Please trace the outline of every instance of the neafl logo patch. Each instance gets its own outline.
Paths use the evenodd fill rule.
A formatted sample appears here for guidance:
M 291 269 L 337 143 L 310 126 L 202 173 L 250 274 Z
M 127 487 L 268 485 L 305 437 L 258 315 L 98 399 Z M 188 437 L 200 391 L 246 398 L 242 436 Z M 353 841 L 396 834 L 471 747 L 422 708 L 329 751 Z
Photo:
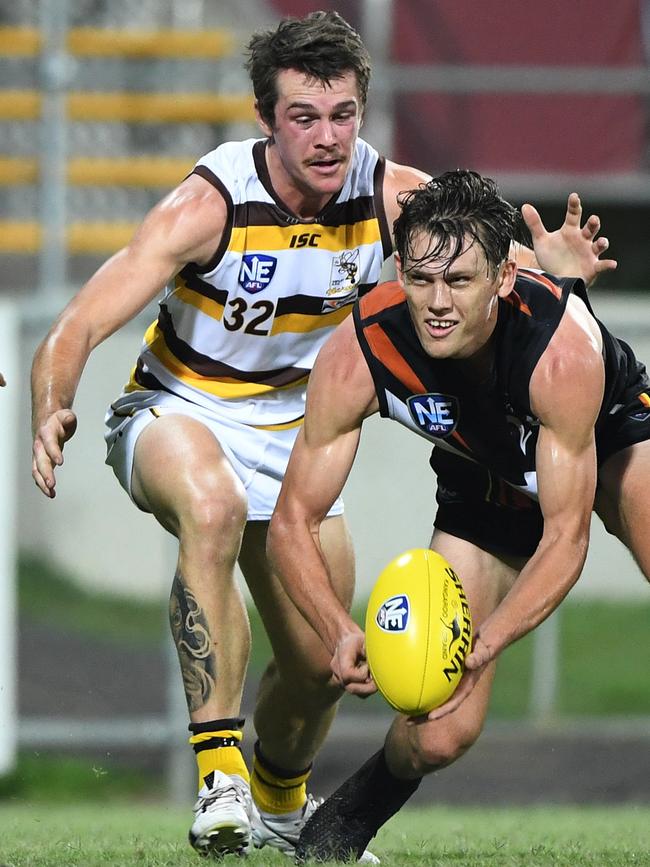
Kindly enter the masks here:
M 437 437 L 443 438 L 452 434 L 456 428 L 459 420 L 459 408 L 457 399 L 453 396 L 433 393 L 429 394 L 413 395 L 407 399 L 407 404 L 411 417 L 418 427 L 425 433 Z
M 389 598 L 382 604 L 377 613 L 376 618 L 376 623 L 383 631 L 403 633 L 407 627 L 409 618 L 409 609 L 410 609 L 408 596 L 404 594 L 400 594 Z
M 272 279 L 277 265 L 277 259 L 273 257 L 256 254 L 247 254 L 243 256 L 241 268 L 239 276 L 239 283 L 248 293 L 256 293 L 261 291 L 266 288 Z

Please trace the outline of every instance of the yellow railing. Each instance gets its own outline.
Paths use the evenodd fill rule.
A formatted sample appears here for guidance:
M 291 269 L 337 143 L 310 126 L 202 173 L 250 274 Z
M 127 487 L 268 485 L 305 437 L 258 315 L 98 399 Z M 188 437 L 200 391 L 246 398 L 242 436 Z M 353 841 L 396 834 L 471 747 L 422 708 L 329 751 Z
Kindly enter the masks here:
M 216 123 L 254 120 L 253 102 L 252 97 L 226 94 L 186 93 L 130 93 L 77 92 L 69 94 L 67 102 L 67 112 L 70 119 L 89 121 L 109 121 L 161 123 L 186 123 L 191 122 Z
M 183 30 L 131 31 L 91 28 L 74 28 L 69 31 L 66 44 L 68 52 L 77 56 L 92 57 L 109 57 L 113 56 L 151 58 L 220 59 L 232 54 L 235 44 L 231 33 L 221 30 Z
M 80 158 L 69 159 L 67 166 L 67 180 L 69 184 L 78 185 L 109 186 L 168 187 L 176 185 L 191 171 L 194 161 L 189 158 L 142 157 L 124 158 Z M 36 183 L 39 178 L 39 161 L 34 158 L 20 158 L 0 157 L 0 185 L 15 186 Z
M 0 27 L 0 54 L 7 56 L 35 56 L 39 54 L 42 48 L 43 41 L 41 34 L 38 30 L 30 28 L 10 27 Z
M 0 90 L 0 120 L 35 120 L 39 118 L 41 114 L 42 97 L 40 92 L 28 90 Z
M 221 59 L 232 54 L 236 46 L 232 34 L 224 30 L 123 30 L 99 28 L 71 28 L 67 34 L 66 49 L 72 55 L 83 57 L 179 58 L 196 59 Z M 43 39 L 39 30 L 32 28 L 0 27 L 0 55 L 13 56 L 36 56 L 43 50 Z
M 63 95 L 66 117 L 71 121 L 145 123 L 153 124 L 250 122 L 254 120 L 253 99 L 247 94 L 65 91 Z M 218 60 L 231 55 L 237 47 L 232 34 L 224 30 L 124 30 L 89 28 L 73 28 L 68 31 L 65 43 L 66 53 L 79 58 L 119 58 L 200 59 Z M 180 182 L 192 169 L 194 158 L 180 156 L 174 158 L 137 156 L 112 158 L 71 158 L 65 166 L 66 183 L 71 185 L 160 187 L 169 188 Z M 136 224 L 119 222 L 72 223 L 66 229 L 66 246 L 69 253 L 109 253 L 128 243 Z M 0 120 L 40 120 L 47 95 L 38 90 L 0 89 Z M 8 221 L 0 221 L 0 253 L 36 253 L 43 244 L 43 230 L 37 221 Z M 37 29 L 0 27 L 0 55 L 16 57 L 37 57 L 45 48 L 44 39 Z M 37 184 L 40 179 L 39 159 L 0 156 L 0 186 Z
M 246 122 L 253 121 L 255 117 L 252 97 L 248 95 L 228 94 L 191 93 L 71 92 L 66 96 L 66 112 L 69 119 L 77 121 L 129 122 L 134 123 L 203 123 Z M 0 90 L 0 120 L 35 120 L 40 117 L 43 97 L 39 91 Z
M 69 224 L 66 231 L 66 248 L 70 254 L 109 254 L 126 245 L 132 238 L 138 224 L 126 221 L 112 221 L 110 222 L 81 222 Z M 42 226 L 36 221 L 0 221 L 0 253 L 8 253 L 29 254 L 38 252 L 43 242 Z
M 68 183 L 76 185 L 109 185 L 159 187 L 167 187 L 176 186 L 191 170 L 196 160 L 185 158 L 135 157 L 113 159 L 75 158 L 68 161 Z
M 0 221 L 0 252 L 26 254 L 37 252 L 41 245 L 41 229 L 40 224 L 33 222 L 9 221 Z
M 39 170 L 39 165 L 38 160 L 27 158 L 0 157 L 0 185 L 5 186 L 10 186 L 32 184 L 38 180 Z

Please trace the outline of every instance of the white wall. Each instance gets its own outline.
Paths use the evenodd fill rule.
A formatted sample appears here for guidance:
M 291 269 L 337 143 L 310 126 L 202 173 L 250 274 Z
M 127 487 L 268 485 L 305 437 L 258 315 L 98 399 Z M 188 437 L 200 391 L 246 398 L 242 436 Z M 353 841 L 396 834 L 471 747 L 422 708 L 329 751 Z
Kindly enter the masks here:
M 21 345 L 24 375 L 20 416 L 19 519 L 19 544 L 24 548 L 36 549 L 81 578 L 103 589 L 152 597 L 168 594 L 173 569 L 169 539 L 151 517 L 135 509 L 115 480 L 111 470 L 104 465 L 103 418 L 106 405 L 118 394 L 136 357 L 144 328 L 151 317 L 151 312 L 98 348 L 91 358 L 82 380 L 75 407 L 79 417 L 79 432 L 66 448 L 64 466 L 59 469 L 56 500 L 48 502 L 31 482 L 27 371 L 34 349 L 48 326 L 44 321 L 27 327 Z M 394 556 L 409 547 L 428 544 L 434 513 L 434 477 L 428 467 L 428 444 L 395 424 L 374 417 L 365 424 L 359 456 L 345 491 L 346 506 L 357 552 L 359 594 L 366 594 L 379 571 Z M 647 598 L 647 588 L 628 552 L 615 540 L 608 536 L 595 518 L 591 548 L 585 572 L 574 593 Z M 650 359 L 650 304 L 619 296 L 595 300 L 598 313 L 614 332 L 632 342 L 640 358 Z
M 20 380 L 19 319 L 17 307 L 3 298 L 0 302 L 0 370 L 8 384 L 0 390 L 0 506 L 0 776 L 14 770 L 17 739 L 17 690 L 16 677 L 17 645 L 15 624 L 16 620 L 16 520 L 17 516 L 15 492 L 17 475 L 16 454 L 18 432 L 15 423 L 18 407 L 19 384 Z
M 143 331 L 148 321 L 146 317 L 112 337 L 92 354 L 81 381 L 74 407 L 79 421 L 76 436 L 65 446 L 63 466 L 57 470 L 57 493 L 54 500 L 47 500 L 31 481 L 31 437 L 29 430 L 28 386 L 25 382 L 21 423 L 21 448 L 24 453 L 21 460 L 19 542 L 22 549 L 35 549 L 79 577 L 102 589 L 143 596 L 157 596 L 168 591 L 174 573 L 169 564 L 169 547 L 164 540 L 165 534 L 151 517 L 139 511 L 130 501 L 104 462 L 103 420 L 106 407 L 119 393 L 138 354 Z M 23 350 L 27 358 L 31 356 L 47 328 L 45 323 L 28 328 L 23 341 Z

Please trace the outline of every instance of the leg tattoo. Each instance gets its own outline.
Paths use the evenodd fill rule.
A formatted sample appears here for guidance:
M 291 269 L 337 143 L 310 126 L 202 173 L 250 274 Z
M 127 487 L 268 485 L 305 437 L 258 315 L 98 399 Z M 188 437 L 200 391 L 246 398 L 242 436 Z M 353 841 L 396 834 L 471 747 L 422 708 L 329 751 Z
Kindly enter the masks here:
M 216 676 L 216 665 L 212 648 L 212 641 L 205 615 L 194 594 L 185 584 L 178 570 L 173 583 L 170 600 L 170 623 L 179 658 L 188 708 L 190 712 L 198 711 L 209 699 L 215 688 Z

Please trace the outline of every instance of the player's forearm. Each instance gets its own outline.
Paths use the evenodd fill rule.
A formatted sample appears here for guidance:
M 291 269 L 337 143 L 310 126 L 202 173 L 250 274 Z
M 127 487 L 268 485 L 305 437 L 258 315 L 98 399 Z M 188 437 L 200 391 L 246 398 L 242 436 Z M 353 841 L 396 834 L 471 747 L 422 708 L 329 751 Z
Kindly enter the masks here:
M 533 630 L 557 608 L 578 579 L 582 571 L 587 553 L 589 527 L 588 523 L 577 532 L 562 532 L 558 534 L 545 534 L 536 552 L 522 571 L 509 592 L 493 613 L 480 627 L 481 638 L 496 655 L 506 647 Z
M 80 377 L 90 352 L 90 346 L 82 330 L 76 330 L 71 333 L 67 333 L 59 327 L 54 327 L 36 351 L 33 362 L 31 375 L 32 397 L 32 424 L 34 430 L 53 413 L 60 409 L 71 408 L 76 392 Z
M 328 649 L 333 653 L 339 639 L 353 623 L 348 613 L 338 598 L 331 583 L 327 566 L 319 543 L 317 529 L 313 534 L 306 522 L 289 520 L 277 510 L 270 523 L 267 539 L 267 553 L 273 568 L 289 597 L 319 636 Z

